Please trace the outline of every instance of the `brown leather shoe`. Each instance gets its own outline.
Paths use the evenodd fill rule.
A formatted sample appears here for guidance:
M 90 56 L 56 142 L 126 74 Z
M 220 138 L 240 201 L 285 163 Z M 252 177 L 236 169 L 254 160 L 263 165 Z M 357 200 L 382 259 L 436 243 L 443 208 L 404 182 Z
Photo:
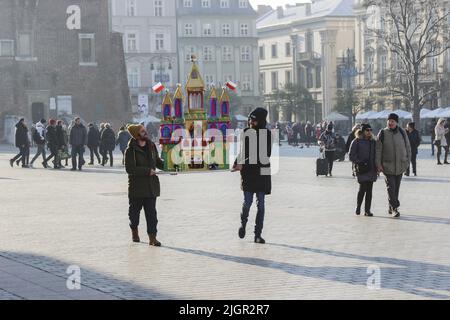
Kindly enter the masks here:
M 149 235 L 150 242 L 149 243 L 150 246 L 161 247 L 161 243 L 156 239 L 156 235 Z
M 136 243 L 139 243 L 140 241 L 138 230 L 138 228 L 131 228 L 132 234 L 132 241 Z

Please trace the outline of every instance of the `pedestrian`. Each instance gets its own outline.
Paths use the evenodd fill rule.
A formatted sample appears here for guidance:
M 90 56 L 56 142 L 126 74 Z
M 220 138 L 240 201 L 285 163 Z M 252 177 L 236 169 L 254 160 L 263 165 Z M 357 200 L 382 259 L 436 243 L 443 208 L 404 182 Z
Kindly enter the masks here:
M 241 188 L 244 194 L 244 201 L 241 214 L 241 225 L 238 232 L 239 237 L 242 239 L 246 236 L 246 227 L 248 220 L 250 210 L 256 194 L 257 215 L 254 232 L 255 234 L 254 243 L 263 244 L 266 242 L 262 237 L 265 213 L 265 196 L 271 194 L 271 184 L 270 161 L 272 143 L 271 132 L 266 128 L 268 111 L 263 108 L 257 108 L 249 114 L 248 126 L 244 131 L 241 140 L 241 150 L 233 166 L 232 171 L 240 171 L 241 177 Z
M 67 151 L 67 144 L 64 130 L 63 125 L 63 120 L 59 120 L 57 121 L 56 130 L 57 145 L 58 151 L 58 165 L 61 169 L 64 168 L 61 161 L 62 161 L 61 155 L 66 151 Z M 63 159 L 67 161 L 67 158 Z
M 58 142 L 56 130 L 56 124 L 57 124 L 56 120 L 52 119 L 49 120 L 49 125 L 47 126 L 46 133 L 47 146 L 50 151 L 50 155 L 48 156 L 43 164 L 44 167 L 47 168 L 47 165 L 50 160 L 53 159 L 54 169 L 61 169 L 58 165 L 59 161 L 58 150 Z
M 360 130 L 361 128 L 361 124 L 355 124 L 355 125 L 352 129 L 352 130 L 347 139 L 346 144 L 346 153 L 349 153 L 350 151 L 350 147 L 353 141 L 356 137 L 356 132 Z
M 331 122 L 327 127 L 326 131 L 322 133 L 319 139 L 319 142 L 325 153 L 325 158 L 326 158 L 328 162 L 328 166 L 329 176 L 332 177 L 332 173 L 334 161 L 335 161 L 336 143 L 336 135 L 333 131 L 333 126 Z
M 412 171 L 415 177 L 416 175 L 417 177 L 417 161 L 418 149 L 421 143 L 421 138 L 418 130 L 415 129 L 415 122 L 411 122 L 407 124 L 407 128 L 406 130 L 411 148 L 411 164 L 408 168 L 405 174 L 406 176 L 410 176 L 410 168 L 412 164 Z
M 314 129 L 310 121 L 307 121 L 305 128 L 305 133 L 306 145 L 308 149 L 310 147 L 313 140 L 314 133 Z
M 126 164 L 125 163 L 125 151 L 131 138 L 131 137 L 129 133 L 126 129 L 125 126 L 122 126 L 119 130 L 118 137 L 117 135 L 116 145 L 119 145 L 120 151 L 122 152 L 123 156 L 122 161 L 122 165 Z
M 363 124 L 355 133 L 355 138 L 351 144 L 349 152 L 349 157 L 354 165 L 357 178 L 359 185 L 359 189 L 357 199 L 356 215 L 361 215 L 361 208 L 364 198 L 365 200 L 364 215 L 371 217 L 373 216 L 371 209 L 373 185 L 376 181 L 378 176 L 377 169 L 375 161 L 376 157 L 376 138 L 373 134 L 371 126 L 368 124 Z
M 103 132 L 105 129 L 105 123 L 100 123 L 99 138 L 99 152 L 101 156 L 102 154 L 103 156 L 104 152 L 102 148 L 101 140 L 101 136 Z
M 115 148 L 116 144 L 116 139 L 115 134 L 109 123 L 105 123 L 105 128 L 102 133 L 100 138 L 101 142 L 100 142 L 103 153 L 102 156 L 102 166 L 104 166 L 108 161 L 108 154 L 109 156 L 110 166 L 113 167 L 113 152 Z
M 435 153 L 435 143 L 436 137 L 435 128 L 437 124 L 437 123 L 436 119 L 433 119 L 430 125 L 429 132 L 430 132 L 431 140 L 431 149 L 432 153 L 431 156 L 434 157 Z
M 438 165 L 442 165 L 440 158 L 442 153 L 442 149 L 444 149 L 445 153 L 444 158 L 444 164 L 449 164 L 448 159 L 449 148 L 447 139 L 446 138 L 446 134 L 448 134 L 449 130 L 450 129 L 446 128 L 445 129 L 446 121 L 444 118 L 440 118 L 435 128 L 435 139 L 434 144 L 437 148 L 437 163 Z
M 85 150 L 85 146 L 87 142 L 87 131 L 85 127 L 81 122 L 81 120 L 78 116 L 76 119 L 75 117 L 75 122 L 74 126 L 70 129 L 70 142 L 71 148 L 72 167 L 71 171 L 76 171 L 77 169 L 81 171 L 83 166 L 85 163 L 83 155 Z M 76 160 L 78 156 L 78 161 Z
M 143 125 L 132 125 L 127 128 L 131 136 L 128 147 L 125 152 L 125 164 L 128 175 L 129 216 L 133 242 L 140 242 L 138 229 L 140 217 L 140 213 L 143 207 L 147 224 L 147 233 L 149 237 L 149 245 L 160 247 L 162 243 L 157 240 L 157 226 L 158 222 L 157 217 L 156 203 L 157 199 L 160 195 L 160 184 L 159 179 L 156 173 L 156 168 L 163 170 L 164 164 L 158 154 L 156 146 L 149 138 L 148 134 Z
M 14 162 L 20 160 L 22 164 L 22 168 L 28 168 L 28 162 L 30 150 L 30 141 L 28 135 L 28 128 L 25 123 L 25 119 L 21 118 L 17 124 L 15 125 L 16 129 L 15 134 L 15 146 L 19 149 L 19 153 L 15 157 L 10 160 L 11 167 L 14 167 Z
M 400 217 L 399 207 L 400 207 L 399 195 L 402 177 L 408 168 L 411 158 L 411 147 L 406 133 L 398 124 L 399 118 L 397 114 L 393 113 L 388 116 L 387 127 L 381 130 L 378 136 L 378 140 L 376 154 L 376 161 L 378 172 L 384 172 L 389 202 L 389 214 L 393 215 L 394 218 Z
M 89 123 L 88 126 L 88 132 L 87 145 L 90 151 L 90 161 L 87 165 L 94 165 L 94 154 L 98 162 L 98 164 L 102 164 L 101 163 L 99 152 L 100 138 L 100 133 L 97 127 L 93 123 Z
M 35 130 L 33 134 L 33 140 L 37 147 L 37 152 L 30 162 L 30 167 L 32 168 L 34 163 L 40 155 L 42 155 L 43 161 L 42 165 L 43 165 L 45 169 L 47 167 L 46 160 L 46 151 L 45 147 L 46 141 L 45 137 L 46 135 L 46 131 L 45 124 L 48 122 L 44 119 L 41 119 L 37 124 L 36 122 Z

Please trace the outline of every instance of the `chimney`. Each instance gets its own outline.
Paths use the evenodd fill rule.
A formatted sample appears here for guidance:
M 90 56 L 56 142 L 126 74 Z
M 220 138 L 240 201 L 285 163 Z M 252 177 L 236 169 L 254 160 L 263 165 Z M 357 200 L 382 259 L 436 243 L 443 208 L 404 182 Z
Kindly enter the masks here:
M 310 16 L 311 14 L 311 3 L 306 3 L 305 6 L 305 10 L 306 16 Z
M 283 18 L 284 15 L 283 8 L 282 6 L 277 6 L 277 18 L 279 19 Z

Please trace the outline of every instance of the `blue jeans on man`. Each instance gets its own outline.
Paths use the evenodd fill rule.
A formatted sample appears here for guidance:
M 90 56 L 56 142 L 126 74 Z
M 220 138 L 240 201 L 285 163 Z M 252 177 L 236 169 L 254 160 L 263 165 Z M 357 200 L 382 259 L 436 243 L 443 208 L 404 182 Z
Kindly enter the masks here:
M 256 217 L 255 228 L 255 237 L 260 237 L 262 233 L 264 223 L 265 209 L 265 192 L 256 192 L 256 193 L 244 191 L 244 200 L 243 207 L 241 215 L 241 221 L 243 226 L 247 225 L 250 210 L 251 206 L 252 206 L 255 194 L 256 194 L 257 213 Z

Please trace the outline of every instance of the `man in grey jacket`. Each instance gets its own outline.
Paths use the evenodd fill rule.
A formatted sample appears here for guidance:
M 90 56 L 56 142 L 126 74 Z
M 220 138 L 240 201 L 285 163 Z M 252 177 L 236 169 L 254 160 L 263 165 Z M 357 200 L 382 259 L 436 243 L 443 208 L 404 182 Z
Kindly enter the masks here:
M 407 171 L 411 158 L 411 147 L 405 131 L 398 125 L 399 119 L 397 114 L 393 113 L 389 115 L 389 116 L 386 128 L 381 130 L 378 136 L 378 141 L 376 153 L 376 164 L 379 172 L 384 172 L 387 187 L 389 202 L 389 214 L 392 214 L 394 218 L 400 217 L 399 206 L 400 208 L 399 195 L 400 186 L 403 174 Z
M 75 125 L 71 128 L 70 133 L 70 137 L 69 141 L 72 147 L 71 158 L 72 156 L 72 171 L 77 171 L 77 155 L 78 157 L 78 168 L 81 172 L 83 166 L 85 162 L 83 157 L 85 145 L 87 144 L 87 131 L 85 126 L 81 122 L 80 118 L 77 117 L 75 120 Z

